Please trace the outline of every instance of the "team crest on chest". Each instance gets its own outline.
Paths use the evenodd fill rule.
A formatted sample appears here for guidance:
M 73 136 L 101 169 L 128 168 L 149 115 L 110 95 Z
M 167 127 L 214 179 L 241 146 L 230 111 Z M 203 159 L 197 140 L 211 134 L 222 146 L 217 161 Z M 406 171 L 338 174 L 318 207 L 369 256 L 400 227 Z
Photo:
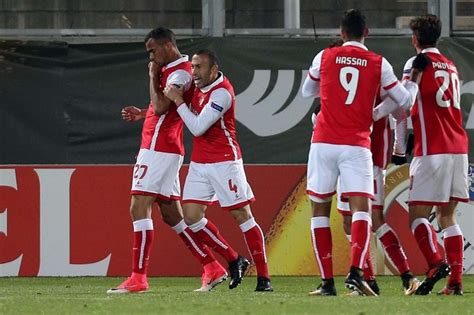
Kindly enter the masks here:
M 205 99 L 205 96 L 204 95 L 200 97 L 199 100 L 199 106 L 202 107 Z

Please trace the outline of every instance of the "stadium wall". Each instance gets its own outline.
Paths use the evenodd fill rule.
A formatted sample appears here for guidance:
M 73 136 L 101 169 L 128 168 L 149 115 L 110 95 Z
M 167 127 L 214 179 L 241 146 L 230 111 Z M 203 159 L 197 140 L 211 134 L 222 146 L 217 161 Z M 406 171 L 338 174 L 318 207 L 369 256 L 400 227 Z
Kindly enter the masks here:
M 0 164 L 133 164 L 140 141 L 141 124 L 129 124 L 121 121 L 120 110 L 126 103 L 146 107 L 149 101 L 148 87 L 147 57 L 143 43 L 71 45 L 60 42 L 26 42 L 0 41 L 0 123 L 2 130 L 0 134 Z M 238 135 L 246 163 L 270 164 L 281 163 L 306 163 L 311 132 L 311 112 L 320 102 L 301 98 L 300 89 L 307 70 L 316 53 L 330 43 L 332 39 L 230 38 L 199 38 L 178 41 L 182 53 L 191 54 L 201 48 L 210 48 L 216 50 L 221 60 L 221 68 L 235 86 L 237 106 L 236 110 Z M 440 48 L 458 65 L 461 79 L 461 107 L 466 128 L 470 136 L 470 162 L 474 164 L 474 113 L 470 110 L 474 99 L 474 41 L 470 38 L 448 38 L 440 41 Z M 396 73 L 400 76 L 405 61 L 414 54 L 409 38 L 401 37 L 367 39 L 368 47 L 383 54 L 393 65 Z M 185 143 L 188 153 L 191 148 L 191 137 L 186 133 Z

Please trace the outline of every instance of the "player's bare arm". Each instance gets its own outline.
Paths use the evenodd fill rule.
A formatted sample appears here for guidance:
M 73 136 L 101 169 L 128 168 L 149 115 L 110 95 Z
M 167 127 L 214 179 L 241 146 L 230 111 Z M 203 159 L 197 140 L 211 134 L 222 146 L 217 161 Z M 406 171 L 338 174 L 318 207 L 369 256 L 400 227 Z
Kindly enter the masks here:
M 161 67 L 156 63 L 152 61 L 149 64 L 150 89 L 150 98 L 154 109 L 155 115 L 161 115 L 167 112 L 171 103 L 171 101 L 163 95 L 160 87 L 161 75 Z
M 147 109 L 141 109 L 135 106 L 127 106 L 121 109 L 121 111 L 122 119 L 128 122 L 133 122 L 138 121 L 145 118 Z

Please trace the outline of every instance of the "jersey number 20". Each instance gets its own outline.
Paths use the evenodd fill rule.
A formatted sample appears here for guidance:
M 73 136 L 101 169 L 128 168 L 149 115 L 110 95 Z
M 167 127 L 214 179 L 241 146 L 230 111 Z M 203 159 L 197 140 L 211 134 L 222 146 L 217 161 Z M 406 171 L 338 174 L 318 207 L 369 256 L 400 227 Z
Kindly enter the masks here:
M 455 108 L 460 109 L 460 90 L 459 86 L 460 84 L 458 76 L 455 72 L 450 73 L 446 71 L 442 70 L 438 70 L 434 73 L 435 79 L 441 78 L 442 82 L 436 94 L 436 101 L 438 106 L 446 108 L 450 107 L 452 105 Z M 447 99 L 443 99 L 445 95 L 446 91 L 449 87 L 450 84 L 452 88 L 452 100 L 448 98 Z M 454 103 L 451 105 L 451 101 Z

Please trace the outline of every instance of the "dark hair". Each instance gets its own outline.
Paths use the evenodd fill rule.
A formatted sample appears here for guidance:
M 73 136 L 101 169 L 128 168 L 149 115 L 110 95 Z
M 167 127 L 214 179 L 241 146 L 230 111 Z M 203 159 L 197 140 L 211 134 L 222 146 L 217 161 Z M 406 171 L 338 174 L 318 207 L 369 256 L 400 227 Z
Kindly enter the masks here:
M 215 66 L 213 65 L 219 66 L 219 60 L 215 52 L 212 51 L 208 49 L 202 49 L 195 53 L 195 55 L 206 55 L 208 58 L 210 67 Z
M 421 46 L 435 46 L 441 34 L 442 25 L 440 19 L 435 15 L 430 14 L 422 16 L 412 19 L 409 25 L 415 36 Z
M 357 9 L 351 9 L 346 11 L 345 11 L 343 16 L 341 20 L 341 29 L 348 35 L 349 39 L 358 39 L 363 37 L 364 32 L 366 25 L 365 16 Z
M 159 27 L 152 30 L 146 35 L 145 40 L 145 44 L 151 38 L 157 41 L 161 44 L 163 44 L 167 42 L 171 42 L 174 46 L 176 46 L 176 42 L 175 35 L 170 29 L 162 27 Z

